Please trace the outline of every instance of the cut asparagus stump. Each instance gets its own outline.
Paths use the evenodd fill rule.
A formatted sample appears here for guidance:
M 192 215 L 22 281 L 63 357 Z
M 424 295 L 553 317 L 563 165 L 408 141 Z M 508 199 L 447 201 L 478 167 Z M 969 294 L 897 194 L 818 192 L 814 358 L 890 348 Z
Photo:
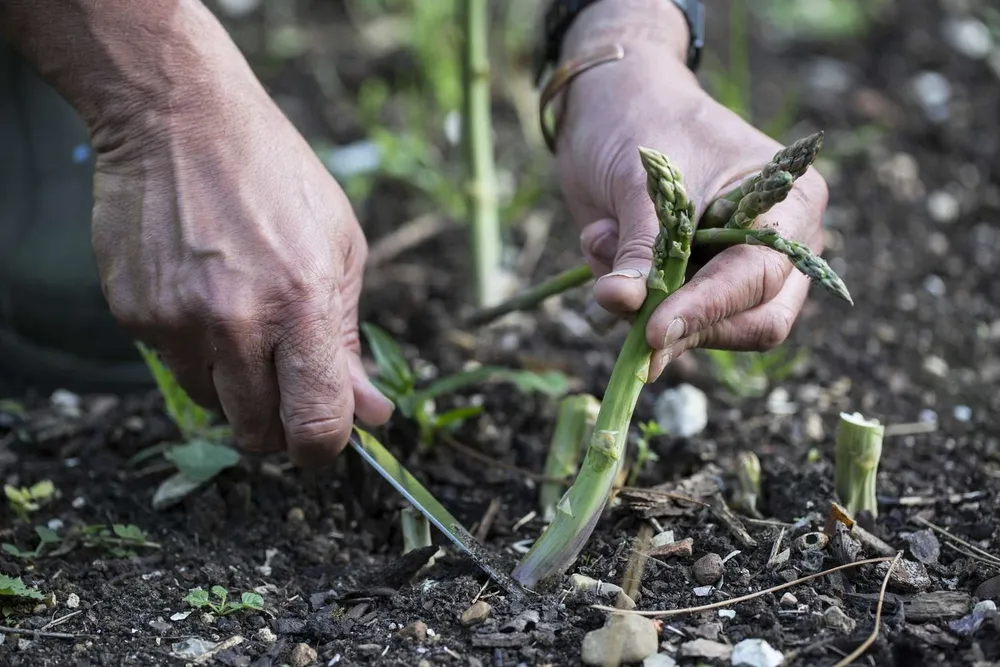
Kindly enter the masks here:
M 859 512 L 867 510 L 873 517 L 877 517 L 877 475 L 884 434 L 884 426 L 877 420 L 870 420 L 857 413 L 841 413 L 835 448 L 835 490 L 851 516 L 857 516 Z
M 687 197 L 680 173 L 663 154 L 649 148 L 639 148 L 640 158 L 647 175 L 647 191 L 653 202 L 659 224 L 659 232 L 654 243 L 652 267 L 647 280 L 647 296 L 630 329 L 612 372 L 579 475 L 558 504 L 555 517 L 512 573 L 513 578 L 529 589 L 563 572 L 573 563 L 592 532 L 604 508 L 624 458 L 626 438 L 638 396 L 648 380 L 651 350 L 646 340 L 646 329 L 651 314 L 666 298 L 683 284 L 695 228 L 693 203 Z
M 545 477 L 553 479 L 567 479 L 577 473 L 579 458 L 590 439 L 600 406 L 600 400 L 589 394 L 578 394 L 565 397 L 561 402 L 557 418 L 547 455 L 544 471 Z M 539 490 L 539 504 L 543 520 L 549 522 L 555 517 L 556 507 L 564 491 L 565 483 L 550 481 L 541 484 Z

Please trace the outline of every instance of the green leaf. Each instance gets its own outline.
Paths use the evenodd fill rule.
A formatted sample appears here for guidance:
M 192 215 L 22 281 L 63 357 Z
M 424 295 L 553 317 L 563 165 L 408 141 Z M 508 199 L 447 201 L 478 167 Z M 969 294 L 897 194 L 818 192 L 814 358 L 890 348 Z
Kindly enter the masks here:
M 146 537 L 142 530 L 137 526 L 131 524 L 127 525 L 119 524 L 113 524 L 112 528 L 115 534 L 121 539 L 139 542 L 146 542 Z
M 440 379 L 415 394 L 408 402 L 413 406 L 459 390 L 469 386 L 492 381 L 501 381 L 512 382 L 520 390 L 526 393 L 536 391 L 551 396 L 560 396 L 568 391 L 569 381 L 566 375 L 557 371 L 537 372 L 490 366 L 482 366 L 477 368 L 457 373 Z
M 211 589 L 212 594 L 221 599 L 225 599 L 228 595 L 228 590 L 223 587 L 219 585 L 213 585 Z
M 53 543 L 57 543 L 61 541 L 61 539 L 55 531 L 45 526 L 35 526 L 34 530 L 43 544 Z
M 209 603 L 209 593 L 200 587 L 190 590 L 188 595 L 182 600 L 193 607 L 198 608 L 211 604 Z
M 359 325 L 367 341 L 380 372 L 381 379 L 391 387 L 396 394 L 407 394 L 412 391 L 414 382 L 413 373 L 401 349 L 388 333 L 383 329 L 371 323 L 365 322 Z
M 444 429 L 458 426 L 467 419 L 483 413 L 484 409 L 483 406 L 471 406 L 454 409 L 436 417 L 435 422 L 436 429 Z
M 241 604 L 245 607 L 259 610 L 263 608 L 263 599 L 261 595 L 250 592 L 244 592 L 241 596 Z
M 13 578 L 6 575 L 0 574 L 0 595 L 7 596 L 41 600 L 44 599 L 42 592 L 36 588 L 26 586 L 20 577 Z
M 214 477 L 222 471 L 236 465 L 240 459 L 240 454 L 230 447 L 201 440 L 196 440 L 189 443 L 172 447 L 164 454 L 165 458 L 173 463 L 183 475 L 195 483 L 201 483 Z
M 36 556 L 36 552 L 22 551 L 15 545 L 8 543 L 3 543 L 0 547 L 5 552 L 17 558 L 29 559 Z
M 186 439 L 196 438 L 210 423 L 210 413 L 197 405 L 181 387 L 170 371 L 161 361 L 155 351 L 141 343 L 136 343 L 153 377 L 164 400 L 167 413 Z

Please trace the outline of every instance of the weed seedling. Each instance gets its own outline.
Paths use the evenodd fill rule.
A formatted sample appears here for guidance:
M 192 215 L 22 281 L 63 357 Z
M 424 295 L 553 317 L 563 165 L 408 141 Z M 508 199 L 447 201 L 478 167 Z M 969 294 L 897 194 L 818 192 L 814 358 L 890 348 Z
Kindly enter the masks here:
M 217 616 L 225 616 L 240 611 L 263 611 L 263 599 L 261 595 L 251 592 L 243 592 L 239 602 L 228 600 L 229 591 L 220 585 L 211 586 L 211 595 L 218 599 L 214 603 L 210 596 L 210 592 L 198 587 L 190 590 L 188 595 L 182 600 L 195 609 L 207 607 Z
M 653 420 L 638 424 L 639 434 L 634 441 L 636 452 L 635 460 L 629 472 L 627 485 L 631 486 L 635 484 L 643 469 L 649 464 L 660 460 L 658 455 L 651 447 L 651 438 L 667 434 L 659 423 Z
M 51 480 L 44 480 L 29 487 L 23 487 L 17 488 L 9 484 L 4 487 L 5 495 L 11 508 L 23 521 L 27 521 L 31 513 L 39 510 L 45 504 L 52 500 L 56 494 L 56 488 Z

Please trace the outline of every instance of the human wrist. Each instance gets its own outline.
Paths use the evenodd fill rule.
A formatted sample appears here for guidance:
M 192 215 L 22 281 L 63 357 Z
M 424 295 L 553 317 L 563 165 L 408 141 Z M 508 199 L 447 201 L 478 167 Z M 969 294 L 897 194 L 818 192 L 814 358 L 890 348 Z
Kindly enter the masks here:
M 667 57 L 686 66 L 691 33 L 688 23 L 681 9 L 671 0 L 601 0 L 592 4 L 580 12 L 565 35 L 561 51 L 561 60 L 576 58 L 598 47 L 614 42 L 620 43 L 625 49 L 655 50 L 662 57 Z

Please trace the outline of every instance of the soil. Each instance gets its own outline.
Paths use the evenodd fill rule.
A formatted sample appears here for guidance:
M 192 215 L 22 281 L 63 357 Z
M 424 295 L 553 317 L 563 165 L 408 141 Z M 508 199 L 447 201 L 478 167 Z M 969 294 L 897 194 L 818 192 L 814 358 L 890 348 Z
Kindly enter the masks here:
M 827 256 L 857 301 L 852 309 L 815 290 L 787 345 L 810 349 L 806 364 L 792 376 L 773 384 L 769 395 L 738 400 L 715 379 L 705 354 L 689 354 L 643 394 L 635 418 L 649 419 L 656 395 L 683 381 L 709 394 L 709 426 L 693 438 L 657 437 L 658 462 L 645 470 L 635 486 L 672 488 L 690 477 L 717 471 L 724 497 L 732 495 L 739 452 L 755 451 L 763 471 L 762 521 L 743 520 L 752 546 L 707 506 L 683 502 L 662 505 L 657 527 L 692 540 L 693 554 L 647 560 L 636 601 L 639 609 L 682 609 L 756 592 L 841 563 L 844 549 L 800 550 L 793 541 L 824 526 L 833 495 L 833 440 L 839 412 L 856 410 L 889 424 L 878 480 L 881 512 L 870 528 L 927 577 L 890 583 L 878 636 L 859 665 L 986 665 L 1000 662 L 1000 617 L 987 610 L 969 618 L 974 603 L 1000 598 L 999 567 L 971 550 L 1000 553 L 997 512 L 1000 501 L 1000 238 L 1000 88 L 995 67 L 959 54 L 941 38 L 942 6 L 931 0 L 894 2 L 866 34 L 827 41 L 775 41 L 772 34 L 754 34 L 752 62 L 761 115 L 768 116 L 770 96 L 793 87 L 802 92 L 790 139 L 821 128 L 828 134 L 820 167 L 831 185 Z M 150 496 L 170 469 L 151 461 L 129 466 L 136 452 L 177 437 L 156 395 L 83 398 L 78 415 L 44 397 L 16 397 L 29 409 L 25 416 L 0 413 L 0 469 L 6 482 L 20 486 L 50 478 L 59 496 L 23 522 L 4 504 L 0 539 L 28 550 L 36 544 L 33 525 L 136 524 L 161 546 L 123 557 L 93 547 L 33 560 L 0 554 L 0 572 L 21 578 L 55 598 L 9 610 L 5 625 L 69 634 L 69 639 L 5 634 L 0 663 L 16 666 L 195 664 L 175 653 L 194 639 L 225 643 L 206 664 L 265 666 L 298 663 L 306 644 L 317 653 L 315 664 L 579 665 L 582 637 L 605 623 L 593 594 L 568 593 L 565 587 L 518 602 L 506 595 L 436 533 L 442 553 L 423 570 L 426 552 L 402 558 L 398 494 L 347 453 L 329 470 L 300 472 L 278 458 L 248 459 L 170 509 L 153 511 Z M 465 333 L 454 323 L 467 304 L 468 260 L 462 231 L 437 236 L 393 259 L 366 283 L 362 316 L 395 334 L 412 358 L 444 374 L 471 360 L 569 371 L 576 389 L 602 394 L 623 330 L 602 337 L 574 329 L 568 312 L 584 303 L 585 289 L 494 328 Z M 412 426 L 400 421 L 378 435 L 464 524 L 475 531 L 492 503 L 499 505 L 484 542 L 508 569 L 520 558 L 516 546 L 537 537 L 543 523 L 535 516 L 537 483 L 504 465 L 540 472 L 555 413 L 553 401 L 496 383 L 444 399 L 441 407 L 481 399 L 485 413 L 461 427 L 454 440 L 501 463 L 488 465 L 445 443 L 419 453 Z M 730 664 L 729 660 L 685 655 L 698 637 L 731 646 L 746 638 L 764 639 L 793 665 L 833 665 L 871 634 L 883 571 L 870 564 L 733 605 L 731 617 L 712 610 L 664 618 L 658 640 L 679 665 Z M 229 22 L 262 77 L 308 137 L 342 142 L 359 138 L 351 113 L 320 95 L 307 54 L 278 64 L 253 50 L 258 14 Z M 603 517 L 572 572 L 620 584 L 644 518 L 625 493 Z M 264 611 L 205 618 L 200 610 L 175 621 L 189 588 L 217 586 L 263 594 Z M 569 219 L 551 182 L 538 208 L 555 214 L 550 238 L 530 282 L 580 261 Z M 360 215 L 374 245 L 416 210 L 411 190 L 385 181 Z M 367 73 L 411 73 L 412 59 L 397 55 L 361 61 L 347 43 L 328 54 L 351 91 Z M 950 103 L 942 119 L 931 118 L 914 93 L 914 76 L 937 71 L 950 86 Z M 694 562 L 709 552 L 726 558 L 724 578 L 705 597 L 695 594 Z M 337 3 L 298 3 L 313 31 L 347 29 Z M 459 616 L 478 598 L 493 607 L 487 622 L 471 628 Z M 710 50 L 724 47 L 724 11 L 710 9 Z M 816 63 L 833 63 L 847 81 L 844 91 L 816 72 Z M 768 565 L 778 535 L 791 554 L 784 564 Z M 517 137 L 510 108 L 498 108 L 500 131 Z M 924 519 L 974 545 L 964 548 L 927 529 Z M 837 627 L 834 606 L 856 623 Z

